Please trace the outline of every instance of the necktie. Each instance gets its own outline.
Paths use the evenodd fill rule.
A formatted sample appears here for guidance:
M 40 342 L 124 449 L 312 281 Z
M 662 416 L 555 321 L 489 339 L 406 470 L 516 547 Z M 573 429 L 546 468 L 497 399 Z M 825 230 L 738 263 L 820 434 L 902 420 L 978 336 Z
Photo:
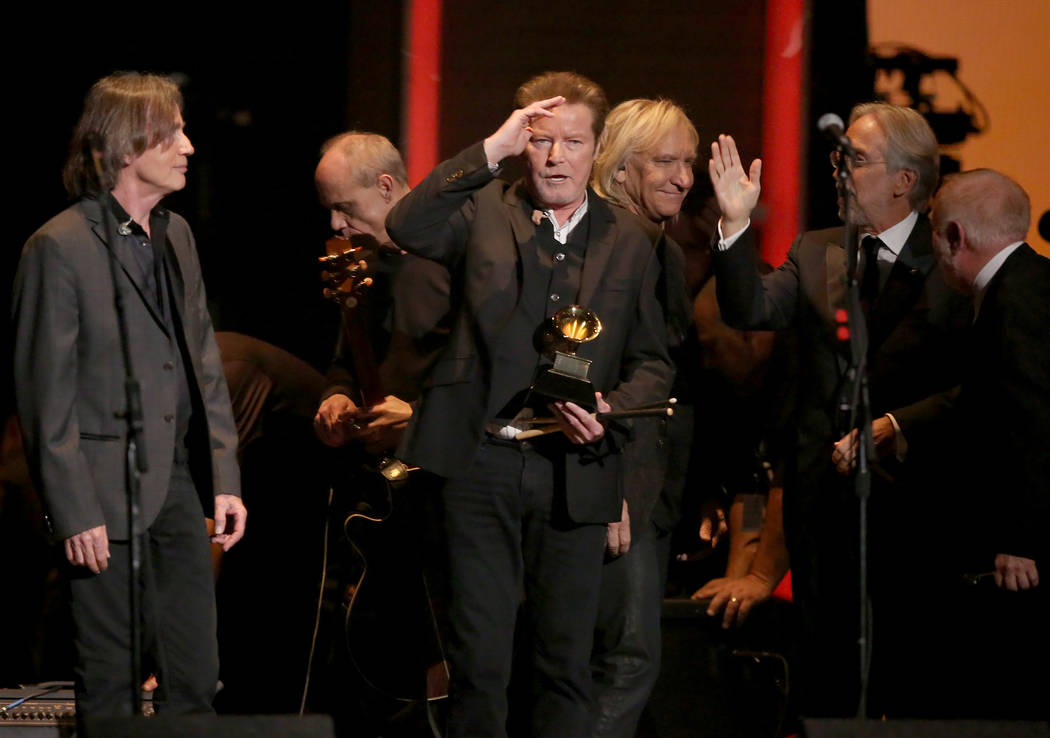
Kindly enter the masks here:
M 878 253 L 883 243 L 875 236 L 867 236 L 861 241 L 865 256 L 865 262 L 860 291 L 861 300 L 869 306 L 874 303 L 878 293 L 879 285 Z

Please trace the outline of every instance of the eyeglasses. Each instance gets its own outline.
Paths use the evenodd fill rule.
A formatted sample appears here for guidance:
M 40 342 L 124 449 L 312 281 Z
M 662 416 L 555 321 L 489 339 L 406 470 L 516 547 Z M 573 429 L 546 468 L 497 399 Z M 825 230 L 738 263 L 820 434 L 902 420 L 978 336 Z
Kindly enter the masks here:
M 885 160 L 866 160 L 847 157 L 846 160 L 849 166 L 850 170 L 880 163 L 885 163 Z M 840 168 L 843 159 L 839 150 L 830 152 L 829 158 L 832 168 L 836 169 Z

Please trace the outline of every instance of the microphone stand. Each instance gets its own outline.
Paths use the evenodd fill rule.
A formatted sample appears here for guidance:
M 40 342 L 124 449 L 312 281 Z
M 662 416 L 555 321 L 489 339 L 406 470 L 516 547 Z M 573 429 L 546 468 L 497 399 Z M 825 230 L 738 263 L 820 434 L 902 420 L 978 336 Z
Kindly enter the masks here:
M 127 320 L 114 247 L 115 242 L 112 223 L 111 193 L 105 190 L 101 174 L 101 159 L 104 154 L 98 137 L 91 135 L 85 141 L 85 155 L 93 162 L 100 191 L 99 202 L 102 213 L 110 273 L 114 291 L 114 302 L 125 374 L 124 382 L 126 410 L 123 414 L 127 427 L 127 437 L 125 463 L 125 480 L 130 562 L 128 584 L 131 651 L 131 715 L 142 716 L 142 657 L 140 617 L 142 607 L 140 588 L 143 544 L 140 526 L 141 475 L 148 470 L 144 439 L 144 426 L 140 384 L 134 375 Z
M 846 307 L 850 348 L 850 361 L 845 384 L 840 401 L 840 417 L 849 419 L 841 430 L 840 438 L 857 429 L 856 469 L 854 479 L 854 489 L 858 500 L 859 608 L 858 618 L 859 680 L 858 719 L 866 719 L 871 659 L 872 614 L 868 588 L 869 575 L 867 550 L 868 506 L 871 489 L 871 475 L 869 462 L 874 460 L 871 408 L 868 388 L 867 359 L 869 340 L 867 321 L 861 305 L 858 265 L 858 229 L 851 221 L 849 187 L 852 177 L 848 164 L 853 153 L 847 141 L 832 144 L 840 153 L 842 164 L 836 171 L 837 185 L 842 196 L 844 216 L 846 225 L 843 239 L 847 261 L 847 288 Z

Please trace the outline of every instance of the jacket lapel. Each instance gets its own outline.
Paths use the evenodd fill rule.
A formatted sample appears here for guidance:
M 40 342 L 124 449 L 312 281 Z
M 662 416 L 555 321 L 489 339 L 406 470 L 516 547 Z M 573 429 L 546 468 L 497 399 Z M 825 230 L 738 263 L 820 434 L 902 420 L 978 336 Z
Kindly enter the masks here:
M 845 309 L 847 295 L 846 252 L 843 245 L 829 240 L 825 245 L 825 260 L 827 301 L 829 308 L 829 315 L 832 321 L 837 309 Z
M 869 316 L 870 353 L 876 351 L 909 311 L 914 308 L 919 298 L 928 275 L 935 265 L 931 242 L 929 221 L 924 217 L 920 216 L 905 245 L 895 262 L 886 283 L 880 291 Z
M 588 216 L 590 220 L 589 241 L 586 248 L 577 303 L 585 307 L 590 304 L 603 276 L 612 253 L 616 234 L 615 217 L 607 204 L 588 187 Z
M 97 200 L 83 200 L 82 204 L 85 215 L 92 223 L 92 229 L 124 273 L 140 299 L 161 330 L 168 336 L 168 330 L 162 315 L 158 312 L 157 307 L 146 292 L 142 281 L 143 277 L 141 268 L 131 251 L 126 240 L 117 238 L 115 245 L 107 242 L 104 217 L 113 218 L 111 225 L 115 233 L 118 225 L 111 214 L 103 211 L 101 202 Z
M 170 291 L 178 317 L 184 326 L 186 317 L 185 306 L 185 284 L 178 252 L 175 248 L 169 235 L 164 249 L 166 269 L 170 280 Z
M 524 245 L 530 242 L 535 235 L 537 225 L 532 222 L 531 216 L 533 208 L 524 191 L 524 186 L 520 181 L 507 188 L 504 198 L 504 202 L 510 210 L 510 222 L 517 250 L 517 257 L 520 261 L 523 257 L 523 251 Z

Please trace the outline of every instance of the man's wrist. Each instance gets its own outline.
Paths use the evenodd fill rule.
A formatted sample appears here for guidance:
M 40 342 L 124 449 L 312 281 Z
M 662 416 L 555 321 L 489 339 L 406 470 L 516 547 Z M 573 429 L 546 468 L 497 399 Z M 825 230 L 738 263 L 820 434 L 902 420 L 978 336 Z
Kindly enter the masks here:
M 487 137 L 483 143 L 483 148 L 490 173 L 495 173 L 500 167 L 502 161 L 510 154 L 500 150 L 497 144 L 492 139 L 492 137 Z
M 746 218 L 742 221 L 727 221 L 724 217 L 719 220 L 717 227 L 719 237 L 718 248 L 721 252 L 727 250 L 740 238 L 750 225 L 750 217 Z
M 906 460 L 908 449 L 908 444 L 906 439 L 895 416 L 891 413 L 886 413 L 885 417 L 888 419 L 893 429 L 893 446 L 892 450 L 897 460 L 902 463 Z

